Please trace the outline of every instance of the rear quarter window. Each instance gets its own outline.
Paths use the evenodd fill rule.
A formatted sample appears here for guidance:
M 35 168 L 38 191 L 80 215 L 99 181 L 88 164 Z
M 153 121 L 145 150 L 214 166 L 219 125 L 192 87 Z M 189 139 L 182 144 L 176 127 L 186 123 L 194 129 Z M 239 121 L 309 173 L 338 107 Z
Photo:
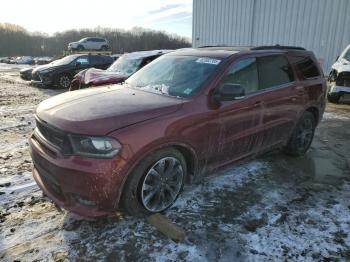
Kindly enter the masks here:
M 272 55 L 270 56 L 258 57 L 259 86 L 259 89 L 264 89 L 285 84 L 294 81 L 293 71 L 286 57 L 282 55 Z
M 320 76 L 321 74 L 317 66 L 313 60 L 309 57 L 305 56 L 292 56 L 291 59 L 292 63 L 295 64 L 295 65 L 301 73 L 304 78 L 306 79 L 310 78 L 314 78 Z

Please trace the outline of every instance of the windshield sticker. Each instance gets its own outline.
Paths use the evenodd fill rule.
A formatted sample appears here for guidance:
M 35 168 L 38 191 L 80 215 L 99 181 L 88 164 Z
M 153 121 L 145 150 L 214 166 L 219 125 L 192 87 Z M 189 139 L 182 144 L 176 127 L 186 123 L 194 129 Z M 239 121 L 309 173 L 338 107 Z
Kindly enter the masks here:
M 195 61 L 198 63 L 203 63 L 207 64 L 218 65 L 221 61 L 221 60 L 209 58 L 201 57 L 203 58 L 199 58 Z
M 192 92 L 192 89 L 188 88 L 184 90 L 184 94 L 188 95 L 189 94 Z

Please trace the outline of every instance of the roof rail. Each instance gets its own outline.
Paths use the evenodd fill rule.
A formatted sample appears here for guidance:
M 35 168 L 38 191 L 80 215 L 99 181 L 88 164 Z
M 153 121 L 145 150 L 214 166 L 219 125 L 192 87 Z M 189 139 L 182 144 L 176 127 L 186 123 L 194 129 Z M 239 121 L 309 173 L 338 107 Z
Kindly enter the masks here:
M 227 47 L 227 45 L 203 45 L 205 46 L 200 46 L 197 48 L 203 48 L 218 47 Z
M 251 50 L 267 50 L 272 49 L 289 50 L 306 50 L 305 48 L 296 46 L 284 46 L 280 45 L 276 44 L 278 45 L 268 46 L 262 46 L 252 47 Z

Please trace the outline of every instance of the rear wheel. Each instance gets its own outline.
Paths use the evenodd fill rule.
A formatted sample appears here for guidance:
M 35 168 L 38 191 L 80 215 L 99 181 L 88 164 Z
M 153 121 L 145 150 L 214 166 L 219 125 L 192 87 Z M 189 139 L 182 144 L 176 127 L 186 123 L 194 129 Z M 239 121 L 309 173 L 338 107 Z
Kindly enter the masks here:
M 132 215 L 140 217 L 164 211 L 172 205 L 179 195 L 183 187 L 187 172 L 185 159 L 180 152 L 172 148 L 167 148 L 155 152 L 141 161 L 139 165 L 135 169 L 128 178 L 124 187 L 121 203 L 126 212 Z
M 106 46 L 102 46 L 101 49 L 101 51 L 107 51 L 108 49 L 108 47 Z
M 339 94 L 327 94 L 327 98 L 329 102 L 334 103 L 339 103 L 339 102 L 341 95 Z
M 284 149 L 285 153 L 295 156 L 300 156 L 306 153 L 309 148 L 311 145 L 314 136 L 314 132 L 316 127 L 316 120 L 314 116 L 311 112 L 306 111 L 301 118 L 296 126 L 294 130 L 291 138 L 288 144 Z
M 79 51 L 83 51 L 85 49 L 84 46 L 80 45 L 77 47 L 78 52 Z
M 70 76 L 66 74 L 63 74 L 59 76 L 58 81 L 58 85 L 60 88 L 64 88 L 65 89 L 69 88 L 71 80 L 71 77 Z

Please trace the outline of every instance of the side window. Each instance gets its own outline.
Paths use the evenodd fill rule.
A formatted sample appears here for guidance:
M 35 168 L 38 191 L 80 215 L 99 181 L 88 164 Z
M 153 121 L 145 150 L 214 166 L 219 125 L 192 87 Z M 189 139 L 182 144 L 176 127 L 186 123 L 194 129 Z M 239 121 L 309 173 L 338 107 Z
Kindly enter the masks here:
M 258 74 L 256 59 L 254 58 L 246 58 L 234 63 L 231 67 L 226 75 L 222 79 L 219 84 L 219 87 L 225 84 L 239 84 L 245 89 L 245 93 L 248 94 L 252 93 L 258 90 L 258 86 L 259 81 Z
M 349 48 L 344 55 L 344 57 L 343 58 L 350 62 L 350 48 Z
M 337 62 L 339 58 L 342 58 L 350 62 L 350 45 L 346 47 L 340 54 L 337 59 Z
M 288 83 L 294 81 L 293 71 L 288 61 L 284 56 L 280 55 L 274 55 L 270 56 L 262 57 L 258 58 L 259 78 L 259 89 L 264 89 Z
M 290 59 L 292 59 L 292 61 L 300 71 L 304 78 L 312 78 L 320 76 L 320 73 L 317 67 L 314 62 L 310 57 L 302 56 L 294 56 Z
M 112 63 L 112 59 L 110 59 L 107 57 L 105 57 L 97 55 L 96 56 L 92 55 L 90 57 L 90 63 L 94 65 L 97 64 L 102 64 L 107 63 L 110 61 L 107 60 L 111 60 L 110 62 L 111 62 Z
M 87 56 L 83 56 L 78 58 L 77 58 L 76 62 L 81 63 L 79 64 L 84 65 L 89 64 L 89 60 Z

